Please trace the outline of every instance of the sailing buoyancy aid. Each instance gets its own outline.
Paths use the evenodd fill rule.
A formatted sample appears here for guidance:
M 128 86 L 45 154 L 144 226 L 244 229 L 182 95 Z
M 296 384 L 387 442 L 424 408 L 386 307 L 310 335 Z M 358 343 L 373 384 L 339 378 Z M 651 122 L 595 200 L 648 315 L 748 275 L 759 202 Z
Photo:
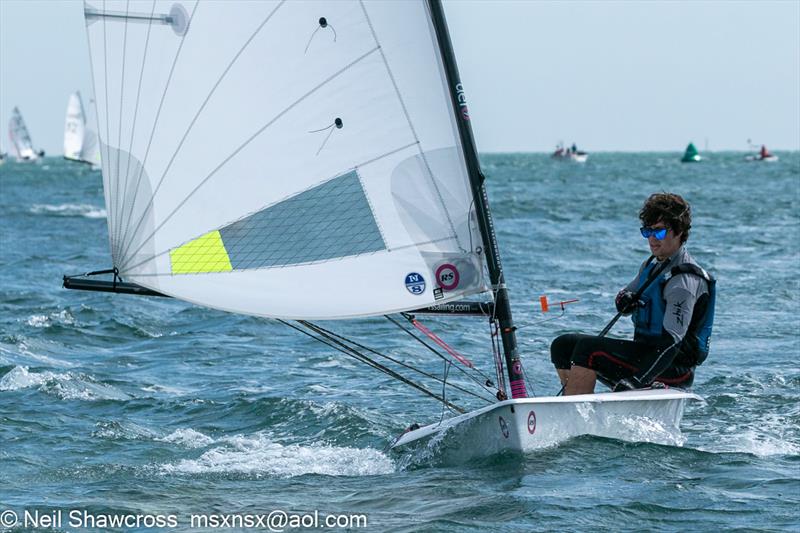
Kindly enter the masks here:
M 638 306 L 632 317 L 635 327 L 635 339 L 654 342 L 661 338 L 665 334 L 663 323 L 666 310 L 666 301 L 663 296 L 664 287 L 673 276 L 685 274 L 698 276 L 707 282 L 708 292 L 700 296 L 695 303 L 691 321 L 680 347 L 679 356 L 675 359 L 691 366 L 701 365 L 708 355 L 715 311 L 716 289 L 716 280 L 703 269 L 693 263 L 683 263 L 673 267 L 670 271 L 660 274 L 660 279 L 650 284 L 640 297 Z M 638 281 L 638 288 L 646 283 L 656 264 L 651 258 L 640 274 Z

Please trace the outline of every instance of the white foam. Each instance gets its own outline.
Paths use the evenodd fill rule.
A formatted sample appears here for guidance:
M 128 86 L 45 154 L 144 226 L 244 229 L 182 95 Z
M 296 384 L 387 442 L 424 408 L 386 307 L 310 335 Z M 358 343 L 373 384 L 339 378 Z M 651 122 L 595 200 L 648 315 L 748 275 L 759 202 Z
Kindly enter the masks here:
M 33 315 L 29 317 L 26 323 L 30 326 L 40 328 L 46 328 L 50 327 L 54 324 L 74 325 L 76 322 L 75 318 L 66 310 L 61 311 L 56 313 L 52 313 L 48 315 Z
M 180 388 L 176 387 L 157 384 L 147 385 L 140 389 L 145 392 L 156 393 L 161 393 L 178 396 L 186 394 L 190 392 L 190 389 Z
M 93 437 L 98 437 L 111 440 L 136 440 L 151 439 L 155 438 L 156 433 L 147 428 L 131 422 L 103 421 L 96 424 L 96 429 L 92 434 Z
M 198 459 L 186 459 L 174 464 L 162 465 L 161 471 L 166 474 L 175 474 L 238 473 L 259 476 L 293 477 L 308 474 L 318 474 L 334 476 L 360 476 L 388 474 L 395 472 L 396 468 L 392 460 L 378 450 L 331 446 L 316 444 L 306 446 L 298 445 L 283 445 L 273 441 L 263 434 L 251 436 L 236 436 L 216 441 L 219 446 L 205 452 Z
M 57 205 L 43 204 L 36 204 L 31 207 L 30 212 L 34 214 L 45 214 L 59 216 L 80 216 L 88 218 L 107 218 L 107 213 L 105 209 L 89 204 L 61 204 Z
M 214 439 L 190 428 L 183 429 L 179 429 L 166 436 L 159 438 L 155 438 L 156 441 L 172 443 L 178 444 L 190 448 L 199 448 L 207 446 L 214 443 Z
M 30 372 L 27 366 L 16 366 L 0 379 L 0 391 L 11 391 L 34 387 L 43 392 L 53 394 L 62 399 L 69 400 L 75 399 L 92 401 L 114 399 L 128 399 L 127 395 L 110 386 L 93 382 L 82 376 L 76 376 L 71 373 L 54 373 L 49 371 L 39 372 Z
M 800 456 L 800 443 L 794 435 L 796 431 L 786 417 L 773 414 L 767 414 L 760 417 L 757 424 L 738 425 L 734 424 L 717 428 L 718 434 L 713 437 L 711 445 L 697 447 L 697 449 L 713 453 L 746 453 L 761 457 L 776 456 L 774 455 Z
M 728 451 L 749 453 L 760 457 L 764 457 L 778 455 L 800 455 L 800 445 L 791 442 L 782 437 L 771 435 L 762 431 L 751 429 L 747 429 L 739 434 L 736 438 L 725 439 L 720 443 L 723 450 Z
M 0 391 L 11 391 L 31 387 L 39 386 L 47 382 L 48 380 L 67 376 L 66 374 L 55 374 L 51 372 L 35 373 L 30 373 L 27 367 L 16 366 L 0 379 Z

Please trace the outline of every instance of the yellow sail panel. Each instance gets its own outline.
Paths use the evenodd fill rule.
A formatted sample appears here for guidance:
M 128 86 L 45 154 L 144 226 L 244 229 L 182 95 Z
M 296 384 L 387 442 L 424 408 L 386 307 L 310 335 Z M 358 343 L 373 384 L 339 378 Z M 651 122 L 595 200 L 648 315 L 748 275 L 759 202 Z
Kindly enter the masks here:
M 170 251 L 172 274 L 188 274 L 232 271 L 232 265 L 219 232 L 215 230 L 206 234 Z

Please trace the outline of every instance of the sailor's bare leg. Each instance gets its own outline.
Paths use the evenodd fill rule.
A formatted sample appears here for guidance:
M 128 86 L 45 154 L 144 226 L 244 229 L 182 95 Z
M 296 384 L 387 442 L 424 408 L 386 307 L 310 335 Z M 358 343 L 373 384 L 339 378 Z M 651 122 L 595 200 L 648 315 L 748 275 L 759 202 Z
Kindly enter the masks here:
M 596 374 L 594 370 L 589 369 L 579 366 L 573 365 L 569 373 L 564 395 L 589 394 L 593 393 L 596 381 Z

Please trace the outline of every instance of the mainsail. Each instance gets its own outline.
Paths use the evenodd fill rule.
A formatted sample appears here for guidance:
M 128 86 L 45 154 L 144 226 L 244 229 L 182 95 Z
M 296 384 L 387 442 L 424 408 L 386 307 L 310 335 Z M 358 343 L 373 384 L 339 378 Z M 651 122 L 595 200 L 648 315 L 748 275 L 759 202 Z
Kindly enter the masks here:
M 14 107 L 9 124 L 9 136 L 12 148 L 18 160 L 35 160 L 39 158 L 39 154 L 34 150 L 31 138 L 21 114 L 18 108 Z
M 214 308 L 268 317 L 327 319 L 390 313 L 442 303 L 487 290 L 482 260 L 488 248 L 479 226 L 455 106 L 427 2 L 155 2 L 147 4 L 111 1 L 84 3 L 96 98 L 110 246 L 114 266 L 123 278 L 158 292 Z

